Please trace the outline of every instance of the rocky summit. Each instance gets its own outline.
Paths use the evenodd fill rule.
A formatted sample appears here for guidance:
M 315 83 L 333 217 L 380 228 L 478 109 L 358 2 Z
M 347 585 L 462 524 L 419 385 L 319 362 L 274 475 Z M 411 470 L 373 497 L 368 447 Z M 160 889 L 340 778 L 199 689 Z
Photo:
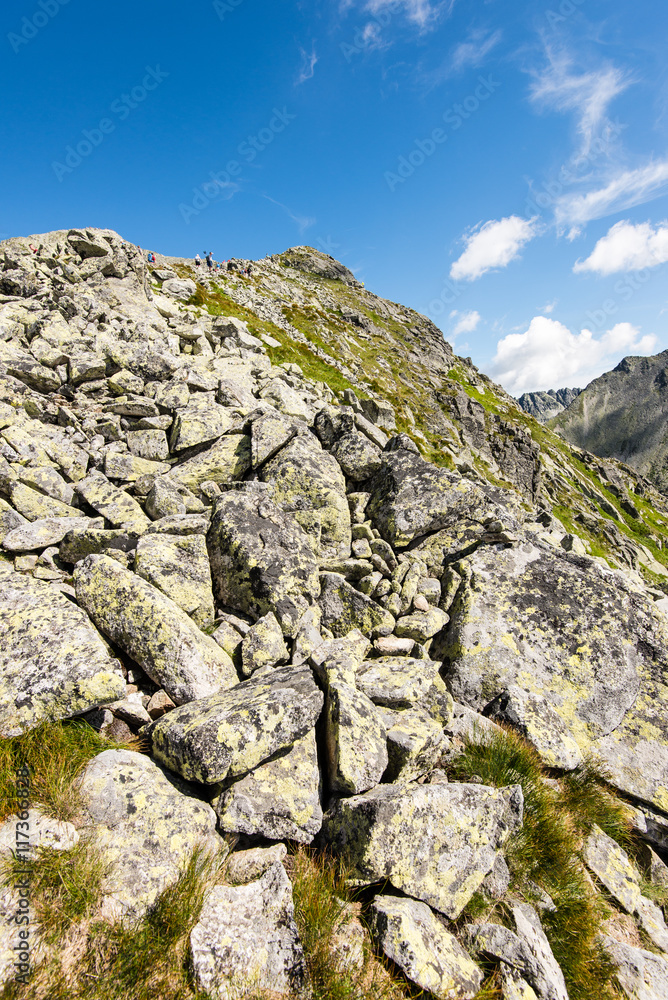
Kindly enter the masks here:
M 341 263 L 308 247 L 212 270 L 160 254 L 154 262 L 110 229 L 74 229 L 0 242 L 0 746 L 7 773 L 22 764 L 34 777 L 29 808 L 9 800 L 1 830 L 0 975 L 17 997 L 95 997 L 99 978 L 118 984 L 130 965 L 114 965 L 133 935 L 160 944 L 146 980 L 159 997 L 407 997 L 416 989 L 440 1000 L 504 997 L 508 1000 L 659 1000 L 668 996 L 668 712 L 668 503 L 642 471 L 568 444 L 452 350 L 428 318 L 370 293 Z M 29 969 L 15 987 L 18 839 L 22 822 L 29 826 L 33 916 Z M 94 886 L 75 903 L 55 914 L 65 884 Z M 567 410 L 588 406 L 587 389 Z

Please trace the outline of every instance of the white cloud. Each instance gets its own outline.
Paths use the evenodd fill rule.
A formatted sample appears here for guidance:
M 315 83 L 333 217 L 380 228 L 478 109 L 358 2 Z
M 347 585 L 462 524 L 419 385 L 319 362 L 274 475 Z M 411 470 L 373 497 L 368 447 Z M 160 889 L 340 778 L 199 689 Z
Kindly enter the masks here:
M 531 97 L 535 103 L 561 112 L 574 111 L 578 118 L 577 130 L 580 136 L 581 155 L 588 156 L 593 140 L 602 133 L 609 124 L 607 113 L 609 104 L 633 82 L 616 68 L 611 66 L 578 74 L 572 70 L 572 60 L 564 54 L 555 55 L 548 50 L 549 65 L 542 74 L 537 74 L 531 89 Z
M 466 239 L 466 249 L 457 261 L 453 263 L 449 276 L 455 280 L 475 280 L 491 269 L 504 267 L 518 257 L 522 248 L 537 234 L 536 219 L 526 220 L 514 215 L 497 221 L 491 219 Z
M 365 9 L 374 14 L 386 11 L 401 10 L 413 22 L 421 28 L 425 28 L 443 16 L 449 14 L 457 0 L 366 0 Z
M 309 217 L 298 215 L 292 212 L 290 208 L 284 204 L 265 194 L 262 196 L 270 202 L 283 210 L 296 225 L 301 236 L 309 228 L 313 226 L 317 220 L 313 217 Z
M 629 323 L 620 323 L 597 338 L 586 328 L 576 335 L 560 322 L 543 316 L 537 316 L 532 320 L 528 330 L 520 334 L 510 334 L 497 343 L 497 352 L 492 364 L 492 376 L 516 397 L 526 391 L 535 391 L 575 386 L 583 387 L 595 378 L 614 367 L 623 356 L 628 354 L 643 355 L 651 354 L 657 342 L 655 335 L 640 336 L 640 331 Z
M 297 81 L 298 85 L 303 83 L 313 78 L 316 65 L 318 61 L 318 57 L 315 51 L 314 45 L 311 52 L 307 54 L 306 50 L 300 47 L 300 51 L 302 58 L 302 66 Z
M 610 229 L 606 236 L 599 240 L 590 256 L 584 260 L 577 261 L 573 269 L 575 273 L 592 272 L 604 276 L 623 271 L 627 272 L 640 270 L 657 266 L 668 261 L 668 223 L 664 222 L 654 230 L 649 222 L 635 225 L 628 221 L 621 221 Z
M 480 66 L 489 52 L 501 41 L 502 31 L 498 30 L 485 38 L 485 33 L 480 31 L 473 32 L 467 41 L 459 44 L 454 51 L 450 61 L 450 69 L 454 72 L 458 72 L 469 66 L 476 67 Z
M 577 228 L 590 221 L 643 204 L 661 195 L 668 182 L 668 158 L 658 161 L 654 161 L 643 167 L 620 172 L 602 187 L 584 194 L 565 195 L 558 198 L 555 207 L 555 218 L 558 225 Z
M 473 310 L 464 313 L 454 310 L 450 314 L 450 319 L 457 320 L 451 334 L 453 339 L 464 333 L 474 332 L 481 321 L 481 316 L 477 311 Z

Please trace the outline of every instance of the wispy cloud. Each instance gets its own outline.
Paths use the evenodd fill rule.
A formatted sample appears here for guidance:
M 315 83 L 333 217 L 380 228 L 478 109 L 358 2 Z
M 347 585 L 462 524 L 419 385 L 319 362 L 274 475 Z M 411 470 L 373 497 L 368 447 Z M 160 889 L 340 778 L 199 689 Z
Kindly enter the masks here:
M 591 221 L 644 204 L 663 194 L 668 184 L 668 157 L 631 170 L 620 170 L 602 186 L 584 193 L 576 193 L 560 196 L 555 205 L 555 220 L 559 226 L 579 227 Z
M 492 364 L 492 375 L 511 393 L 517 396 L 526 391 L 536 391 L 561 388 L 565 385 L 584 386 L 607 370 L 629 353 L 644 355 L 651 354 L 657 342 L 655 335 L 640 336 L 640 331 L 629 323 L 619 323 L 597 338 L 586 328 L 576 335 L 560 322 L 543 316 L 533 318 L 528 329 L 524 333 L 508 335 L 497 343 L 497 352 Z
M 557 54 L 547 50 L 548 66 L 535 74 L 530 96 L 537 106 L 561 112 L 574 112 L 577 119 L 577 129 L 580 139 L 580 152 L 584 157 L 589 155 L 594 139 L 601 135 L 610 124 L 607 113 L 611 102 L 628 88 L 632 82 L 631 77 L 610 64 L 587 72 L 575 72 L 572 58 L 564 53 Z
M 453 310 L 450 314 L 450 319 L 456 321 L 451 333 L 452 340 L 463 333 L 475 332 L 481 320 L 481 317 L 478 311 L 474 310 L 462 313 L 457 310 Z
M 490 220 L 465 238 L 466 248 L 461 256 L 453 264 L 450 271 L 450 277 L 455 280 L 475 280 L 490 270 L 505 267 L 518 257 L 523 247 L 538 234 L 536 219 L 526 220 L 514 215 L 500 220 Z
M 300 51 L 302 58 L 302 64 L 299 75 L 296 84 L 300 85 L 313 78 L 315 71 L 315 67 L 318 61 L 318 57 L 315 51 L 315 42 L 309 54 L 305 49 L 300 47 Z
M 655 230 L 649 222 L 635 225 L 628 221 L 621 221 L 612 227 L 606 235 L 598 241 L 592 253 L 587 259 L 576 262 L 573 269 L 575 273 L 589 272 L 604 276 L 620 272 L 630 272 L 658 266 L 668 261 L 668 222 L 660 223 Z
M 315 217 L 310 217 L 294 214 L 289 207 L 268 195 L 264 194 L 262 197 L 283 210 L 293 222 L 297 225 L 300 235 L 301 235 L 317 221 Z
M 403 13 L 412 22 L 423 30 L 432 25 L 450 13 L 455 4 L 456 0 L 365 0 L 362 7 L 369 12 L 376 15 L 385 11 L 390 12 L 397 11 Z M 353 4 L 345 3 L 344 9 L 348 9 Z
M 502 32 L 500 29 L 490 34 L 483 31 L 473 31 L 465 42 L 461 42 L 455 49 L 450 61 L 450 68 L 453 73 L 459 72 L 469 67 L 478 67 L 482 65 L 487 55 L 502 39 Z

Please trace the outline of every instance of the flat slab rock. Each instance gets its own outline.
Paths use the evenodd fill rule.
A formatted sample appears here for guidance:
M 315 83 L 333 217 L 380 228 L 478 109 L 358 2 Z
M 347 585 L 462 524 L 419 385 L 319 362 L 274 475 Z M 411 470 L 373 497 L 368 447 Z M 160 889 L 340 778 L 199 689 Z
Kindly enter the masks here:
M 206 896 L 198 922 L 191 932 L 190 941 L 194 973 L 198 986 L 215 1000 L 243 1000 L 267 991 L 276 994 L 300 993 L 306 985 L 307 974 L 303 950 L 295 921 L 291 885 L 283 866 L 277 861 L 259 879 L 243 886 L 215 886 Z
M 230 658 L 213 639 L 200 631 L 186 612 L 150 583 L 125 568 L 109 556 L 91 555 L 78 563 L 74 572 L 74 581 L 77 599 L 101 631 L 117 644 L 178 704 L 207 696 L 222 689 L 233 687 L 237 681 L 236 671 Z
M 668 961 L 663 956 L 602 936 L 602 942 L 606 950 L 617 964 L 616 979 L 624 995 L 631 1000 L 664 1000 L 668 995 Z
M 152 740 L 154 756 L 172 770 L 186 778 L 208 784 L 243 775 L 305 735 L 314 727 L 322 709 L 324 696 L 318 688 L 308 667 L 284 666 L 245 681 L 230 690 L 181 706 L 155 722 L 146 732 Z
M 497 789 L 471 784 L 421 785 L 408 783 L 400 786 L 380 785 L 365 794 L 335 801 L 325 815 L 321 838 L 335 853 L 346 852 L 353 866 L 355 877 L 368 884 L 385 878 L 407 894 L 425 902 L 451 919 L 457 917 L 494 865 L 497 854 L 511 832 L 522 825 L 523 798 L 520 786 Z
M 618 789 L 668 811 L 668 719 L 662 706 L 668 675 L 668 622 L 646 597 L 632 591 L 621 574 L 605 571 L 591 560 L 570 554 L 547 553 L 526 542 L 513 549 L 482 548 L 469 558 L 472 574 L 471 583 L 461 588 L 450 610 L 451 619 L 441 653 L 449 660 L 448 685 L 455 699 L 480 712 L 495 699 L 510 693 L 511 706 L 525 733 L 548 765 L 567 766 L 571 750 L 592 750 L 604 760 Z M 571 767 L 577 762 L 577 753 L 571 754 Z M 517 690 L 533 697 L 517 697 Z
M 143 914 L 162 891 L 177 880 L 184 864 L 197 844 L 224 857 L 229 848 L 216 833 L 216 815 L 209 805 L 190 795 L 184 786 L 177 787 L 168 779 L 159 766 L 145 755 L 130 751 L 108 750 L 96 757 L 84 770 L 80 783 L 85 825 L 89 827 L 96 843 L 110 867 L 103 881 L 103 893 L 110 899 L 112 914 L 132 918 Z
M 426 904 L 412 899 L 389 896 L 376 896 L 371 907 L 371 933 L 379 947 L 404 973 L 411 982 L 440 1000 L 473 1000 L 483 982 L 483 973 L 453 935 L 447 931 L 443 923 Z
M 3 575 L 0 590 L 0 736 L 10 737 L 30 729 L 46 719 L 61 719 L 75 716 L 99 705 L 117 700 L 125 695 L 125 685 L 120 666 L 86 614 L 69 600 L 43 582 L 18 574 Z

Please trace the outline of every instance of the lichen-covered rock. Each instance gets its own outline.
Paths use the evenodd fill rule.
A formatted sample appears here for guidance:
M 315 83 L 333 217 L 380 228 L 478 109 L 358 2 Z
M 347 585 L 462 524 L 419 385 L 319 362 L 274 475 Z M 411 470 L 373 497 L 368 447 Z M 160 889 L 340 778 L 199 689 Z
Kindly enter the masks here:
M 304 613 L 319 595 L 317 567 L 312 549 L 302 529 L 291 516 L 280 511 L 274 503 L 261 493 L 234 490 L 225 494 L 216 500 L 207 542 L 216 598 L 222 603 L 257 618 L 271 611 L 275 614 L 285 635 L 293 636 Z
M 144 535 L 137 544 L 134 568 L 137 574 L 169 597 L 172 601 L 186 612 L 201 629 L 213 624 L 214 610 L 211 575 L 205 538 L 198 534 L 181 536 L 161 533 Z
M 388 766 L 384 776 L 386 781 L 413 781 L 431 770 L 439 759 L 446 745 L 446 738 L 441 724 L 425 711 L 419 708 L 400 711 L 385 709 L 379 713 L 386 727 L 387 733 Z
M 297 435 L 262 467 L 260 474 L 262 481 L 274 485 L 274 498 L 278 506 L 297 515 L 301 512 L 311 512 L 316 515 L 320 526 L 320 554 L 322 558 L 342 556 L 349 556 L 351 545 L 351 530 L 350 513 L 346 496 L 345 480 L 335 459 L 321 447 L 314 435 Z
M 401 656 L 389 656 L 365 661 L 360 667 L 356 681 L 359 688 L 377 705 L 397 709 L 408 708 L 422 704 L 439 675 L 440 664 L 434 661 Z
M 344 853 L 352 864 L 355 876 L 368 884 L 384 878 L 407 894 L 423 901 L 452 919 L 457 917 L 494 865 L 496 855 L 511 833 L 522 825 L 523 797 L 519 785 L 501 789 L 459 783 L 455 784 L 424 784 L 380 785 L 364 794 L 335 801 L 325 815 L 321 837 L 336 853 Z
M 362 665 L 371 645 L 366 636 L 356 628 L 343 637 L 324 641 L 320 635 L 320 641 L 309 656 L 309 661 L 321 683 L 326 687 L 331 683 L 344 683 L 354 687 L 356 683 L 356 675 Z
M 548 700 L 540 694 L 525 691 L 516 685 L 511 685 L 500 695 L 485 707 L 487 717 L 515 728 L 537 749 L 542 759 L 548 766 L 568 770 L 574 770 L 583 760 L 582 752 L 574 738 L 564 731 L 561 719 Z
M 525 542 L 516 548 L 480 549 L 470 557 L 471 580 L 459 588 L 441 653 L 449 660 L 447 682 L 455 698 L 480 712 L 514 686 L 537 698 L 528 703 L 525 715 L 526 731 L 548 763 L 566 762 L 575 742 L 582 752 L 591 749 L 605 760 L 617 788 L 668 809 L 668 720 L 661 708 L 668 672 L 668 624 L 647 598 L 632 590 L 621 575 L 605 571 L 593 561 L 565 553 L 547 552 Z M 538 711 L 543 697 L 552 711 Z
M 21 482 L 17 481 L 11 484 L 8 493 L 12 506 L 29 521 L 43 519 L 79 517 L 81 512 L 59 500 L 45 495 L 37 490 Z
M 112 657 L 108 648 L 84 612 L 44 583 L 15 573 L 4 575 L 0 589 L 0 734 L 4 737 L 14 736 L 37 725 L 44 720 L 68 718 L 124 696 L 125 684 L 118 661 Z
M 355 628 L 368 636 L 372 633 L 389 635 L 393 631 L 395 622 L 394 617 L 374 601 L 350 585 L 340 574 L 327 572 L 320 574 L 321 592 L 319 602 L 322 613 L 322 624 L 332 632 L 335 637 L 343 637 Z
M 191 932 L 190 939 L 193 966 L 197 986 L 216 1000 L 243 1000 L 270 991 L 277 994 L 300 993 L 306 985 L 307 975 L 305 959 L 294 918 L 291 884 L 282 865 L 276 862 L 257 880 L 242 886 L 215 886 L 208 891 L 197 923 Z
M 225 871 L 227 879 L 231 884 L 245 884 L 259 878 L 269 868 L 274 864 L 282 862 L 287 854 L 287 849 L 284 844 L 280 843 L 267 848 L 253 848 L 235 852 L 228 857 Z
M 221 794 L 215 806 L 221 831 L 265 837 L 271 840 L 288 840 L 309 844 L 321 828 L 323 815 L 320 803 L 320 778 L 314 729 L 311 730 L 284 753 L 258 766 Z
M 85 825 L 89 827 L 96 847 L 101 851 L 108 868 L 102 883 L 103 893 L 116 903 L 122 916 L 134 918 L 144 913 L 162 891 L 177 880 L 193 849 L 199 845 L 210 852 L 219 852 L 223 858 L 229 849 L 216 832 L 216 818 L 212 807 L 173 785 L 153 761 L 143 754 L 128 751 L 108 750 L 96 757 L 84 770 L 79 785 Z
M 512 908 L 512 914 L 515 925 L 515 931 L 498 924 L 486 923 L 466 926 L 466 937 L 475 951 L 501 961 L 515 970 L 529 983 L 540 1000 L 569 1000 L 563 973 L 555 959 L 536 912 L 530 905 L 517 903 Z
M 331 681 L 327 690 L 325 710 L 325 736 L 328 759 L 330 786 L 336 792 L 348 795 L 354 795 L 374 787 L 380 782 L 388 762 L 386 731 L 380 714 L 371 701 L 364 693 L 344 683 Z
M 630 1000 L 664 1000 L 668 993 L 668 961 L 664 957 L 613 939 L 604 935 L 601 942 L 617 966 L 615 977 L 625 996 Z
M 92 527 L 97 521 L 87 520 L 86 527 L 69 530 L 60 544 L 59 557 L 63 562 L 72 564 L 76 563 L 88 555 L 109 552 L 116 552 L 126 554 L 133 552 L 137 547 L 138 536 L 136 532 L 119 529 L 104 529 Z
M 596 825 L 585 842 L 583 850 L 583 859 L 590 869 L 628 913 L 633 914 L 638 906 L 641 894 L 639 882 L 640 875 L 624 850 Z
M 376 896 L 371 905 L 371 932 L 377 945 L 391 961 L 397 965 L 411 982 L 440 1000 L 471 1000 L 477 993 L 483 981 L 483 973 L 453 935 L 425 903 L 410 899 L 387 896 Z
M 77 599 L 101 631 L 124 650 L 178 705 L 236 685 L 238 679 L 232 661 L 214 640 L 201 632 L 187 614 L 163 593 L 107 556 L 90 555 L 76 565 L 74 576 Z
M 404 548 L 420 536 L 456 525 L 461 522 L 481 524 L 489 514 L 490 503 L 479 489 L 466 479 L 430 464 L 417 454 L 402 449 L 384 452 L 382 467 L 365 485 L 371 494 L 367 512 L 385 540 L 395 547 Z
M 272 458 L 286 445 L 290 442 L 297 432 L 295 424 L 276 411 L 273 411 L 262 415 L 253 421 L 251 434 L 252 464 L 253 469 L 257 469 L 265 462 Z
M 537 1000 L 536 992 L 532 988 L 516 969 L 504 962 L 499 962 L 499 977 L 500 983 L 503 993 L 504 1000 Z
M 347 478 L 355 482 L 361 482 L 367 480 L 381 468 L 382 460 L 380 449 L 370 442 L 366 436 L 356 432 L 350 432 L 339 437 L 332 447 L 332 453 L 338 462 Z
M 84 529 L 91 524 L 91 519 L 84 517 L 54 517 L 36 520 L 19 526 L 8 532 L 2 541 L 2 547 L 8 552 L 26 552 L 33 551 L 59 544 L 71 530 Z M 103 523 L 100 519 L 99 524 Z
M 75 490 L 85 501 L 114 527 L 128 526 L 144 531 L 150 522 L 137 502 L 124 491 L 111 485 L 103 474 L 99 472 L 93 472 L 88 477 L 76 483 Z
M 290 658 L 281 628 L 273 612 L 269 613 L 261 618 L 250 628 L 241 645 L 241 673 L 243 677 L 250 677 L 256 670 L 268 667 L 273 667 L 287 662 Z
M 169 472 L 171 466 L 167 463 L 152 461 L 129 454 L 121 454 L 108 452 L 105 459 L 104 468 L 105 474 L 108 478 L 124 482 L 135 482 L 144 476 L 159 475 Z
M 398 618 L 396 623 L 395 634 L 401 638 L 410 638 L 419 643 L 424 643 L 436 635 L 449 621 L 448 615 L 438 608 L 433 607 L 425 612 L 418 612 Z
M 212 481 L 222 486 L 241 479 L 251 466 L 250 439 L 247 435 L 229 434 L 221 437 L 209 448 L 173 467 L 169 475 L 169 479 L 182 484 L 196 494 L 201 483 Z
M 172 770 L 188 779 L 210 784 L 243 775 L 305 735 L 313 728 L 320 714 L 324 699 L 314 681 L 310 668 L 285 666 L 238 684 L 234 689 L 179 707 L 151 725 L 148 734 L 152 740 L 154 756 Z
M 170 449 L 174 452 L 179 452 L 191 447 L 213 441 L 227 432 L 232 426 L 233 418 L 229 410 L 217 404 L 209 394 L 197 394 L 189 400 L 188 405 L 176 412 L 170 436 Z

